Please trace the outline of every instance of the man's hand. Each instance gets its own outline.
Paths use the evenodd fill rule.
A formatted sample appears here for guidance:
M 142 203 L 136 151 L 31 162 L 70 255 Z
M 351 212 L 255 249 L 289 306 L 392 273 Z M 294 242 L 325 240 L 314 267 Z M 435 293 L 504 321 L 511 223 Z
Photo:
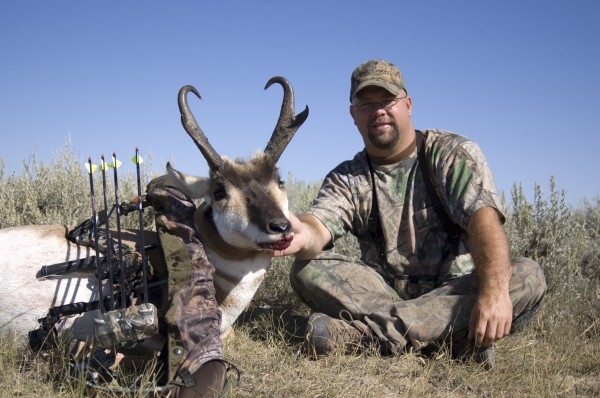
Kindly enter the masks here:
M 509 334 L 512 321 L 513 308 L 509 293 L 509 285 L 512 272 L 508 242 L 496 210 L 490 207 L 484 207 L 476 211 L 471 217 L 467 230 L 469 243 L 479 285 L 479 293 L 472 310 L 470 318 L 468 339 L 473 339 L 476 347 L 486 347 Z
M 279 257 L 289 255 L 293 255 L 297 253 L 303 249 L 306 245 L 307 238 L 306 227 L 294 214 L 290 212 L 288 218 L 292 225 L 293 233 L 294 231 L 293 239 L 288 247 L 284 250 L 278 251 L 274 251 L 273 254 L 275 257 Z
M 296 257 L 303 259 L 311 259 L 319 253 L 331 239 L 331 235 L 329 231 L 320 220 L 313 216 L 308 214 L 302 214 L 297 217 L 290 212 L 288 217 L 293 227 L 294 235 L 289 247 L 282 251 L 276 251 L 271 254 L 277 257 L 288 255 L 296 255 Z
M 494 342 L 508 335 L 511 327 L 512 322 L 513 306 L 507 291 L 506 294 L 502 294 L 494 298 L 485 296 L 480 294 L 475 302 L 474 306 L 471 313 L 468 338 L 473 339 L 476 347 L 488 347 Z

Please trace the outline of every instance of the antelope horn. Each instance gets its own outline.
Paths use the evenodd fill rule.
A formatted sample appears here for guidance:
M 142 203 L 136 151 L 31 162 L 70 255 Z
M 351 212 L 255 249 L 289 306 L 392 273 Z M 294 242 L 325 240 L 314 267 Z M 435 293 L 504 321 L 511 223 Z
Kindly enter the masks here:
M 276 163 L 294 135 L 297 130 L 304 122 L 308 116 L 309 110 L 307 105 L 299 115 L 294 115 L 295 110 L 293 89 L 288 80 L 281 76 L 277 76 L 270 79 L 265 86 L 265 90 L 270 87 L 273 83 L 279 83 L 283 87 L 284 93 L 279 119 L 278 120 L 273 133 L 265 149 L 265 153 Z
M 223 161 L 219 154 L 214 149 L 209 142 L 207 138 L 199 126 L 187 103 L 187 93 L 192 92 L 200 99 L 202 98 L 196 88 L 190 85 L 185 85 L 179 90 L 178 97 L 178 104 L 181 115 L 181 121 L 184 128 L 200 150 L 204 157 L 207 161 L 210 169 L 216 172 L 222 168 Z

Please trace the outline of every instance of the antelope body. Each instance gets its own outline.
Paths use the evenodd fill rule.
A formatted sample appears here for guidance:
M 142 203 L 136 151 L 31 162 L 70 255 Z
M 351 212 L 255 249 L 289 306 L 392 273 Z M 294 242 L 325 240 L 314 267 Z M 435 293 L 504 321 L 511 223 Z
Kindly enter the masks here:
M 200 98 L 199 94 L 193 86 L 183 86 L 179 93 L 178 100 L 183 126 L 200 150 L 209 165 L 209 177 L 196 177 L 179 172 L 167 164 L 167 174 L 159 178 L 172 185 L 176 186 L 193 199 L 203 199 L 194 216 L 194 224 L 202 242 L 208 259 L 215 267 L 214 279 L 217 298 L 222 315 L 221 333 L 226 332 L 243 310 L 247 307 L 263 279 L 272 259 L 268 251 L 285 249 L 294 237 L 288 217 L 288 203 L 285 189 L 280 179 L 276 163 L 286 146 L 308 115 L 308 107 L 298 115 L 294 115 L 294 99 L 292 87 L 283 77 L 273 77 L 267 84 L 265 89 L 275 82 L 281 84 L 284 92 L 280 115 L 272 136 L 264 151 L 260 151 L 248 160 L 232 160 L 221 156 L 215 151 L 198 125 L 187 104 L 187 93 L 192 92 Z M 66 229 L 62 225 L 9 227 L 0 231 L 0 331 L 10 330 L 22 335 L 37 327 L 37 319 L 45 315 L 51 306 L 81 301 L 88 302 L 98 298 L 98 284 L 92 271 L 65 274 L 59 276 L 36 279 L 40 266 L 88 257 L 91 249 L 77 246 L 65 239 Z M 91 337 L 91 313 L 84 314 L 62 323 L 59 330 L 70 330 L 76 338 L 85 339 Z M 135 244 L 137 231 L 124 231 L 124 243 Z M 165 263 L 159 252 L 150 256 L 150 261 L 155 268 Z M 157 234 L 144 230 L 146 244 L 157 242 Z

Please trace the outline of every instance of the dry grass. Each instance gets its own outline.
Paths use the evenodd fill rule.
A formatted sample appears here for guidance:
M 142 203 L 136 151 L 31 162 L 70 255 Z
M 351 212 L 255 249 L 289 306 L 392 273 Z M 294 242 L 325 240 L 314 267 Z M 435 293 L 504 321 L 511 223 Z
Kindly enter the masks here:
M 336 355 L 316 360 L 309 358 L 304 351 L 302 335 L 309 311 L 295 296 L 289 287 L 288 274 L 291 259 L 276 259 L 250 308 L 236 323 L 234 334 L 225 343 L 226 356 L 242 370 L 241 383 L 233 392 L 233 397 L 592 397 L 600 395 L 600 199 L 575 210 L 566 205 L 565 193 L 557 191 L 552 178 L 547 195 L 536 185 L 533 204 L 526 201 L 521 187 L 514 187 L 506 229 L 515 255 L 524 253 L 540 262 L 548 280 L 549 290 L 539 315 L 520 333 L 497 343 L 497 367 L 488 373 L 473 363 L 457 364 L 443 348 L 428 359 L 412 353 L 398 357 L 381 357 L 374 351 L 352 356 Z M 50 167 L 30 160 L 23 174 L 5 177 L 0 158 L 0 199 L 4 205 L 0 210 L 0 227 L 30 223 L 54 223 L 75 224 L 89 216 L 89 187 L 81 164 L 65 147 Z M 58 352 L 35 354 L 21 347 L 6 333 L 0 337 L 0 396 L 35 397 L 78 397 L 92 394 L 84 389 L 81 382 L 71 382 L 65 375 L 66 364 Z M 287 177 L 291 206 L 296 212 L 307 207 L 319 186 L 294 180 L 292 175 Z M 336 247 L 351 254 L 356 248 L 351 239 Z M 133 178 L 122 185 L 131 191 Z

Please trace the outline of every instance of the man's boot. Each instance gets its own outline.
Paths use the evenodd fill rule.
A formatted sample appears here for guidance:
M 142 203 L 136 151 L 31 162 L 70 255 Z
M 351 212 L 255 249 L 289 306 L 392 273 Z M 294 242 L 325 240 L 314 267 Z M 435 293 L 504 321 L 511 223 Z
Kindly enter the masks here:
M 331 354 L 341 349 L 345 353 L 354 353 L 363 349 L 370 343 L 375 341 L 368 327 L 363 323 L 359 321 L 347 321 L 340 319 L 333 318 L 323 313 L 315 313 L 310 316 L 306 330 L 307 347 L 309 355 L 313 355 L 318 356 Z
M 495 366 L 495 350 L 493 345 L 486 347 L 475 347 L 473 339 L 467 339 L 467 331 L 462 331 L 455 334 L 451 341 L 451 351 L 452 357 L 461 361 L 466 361 L 471 360 L 480 365 L 486 370 L 492 370 Z

